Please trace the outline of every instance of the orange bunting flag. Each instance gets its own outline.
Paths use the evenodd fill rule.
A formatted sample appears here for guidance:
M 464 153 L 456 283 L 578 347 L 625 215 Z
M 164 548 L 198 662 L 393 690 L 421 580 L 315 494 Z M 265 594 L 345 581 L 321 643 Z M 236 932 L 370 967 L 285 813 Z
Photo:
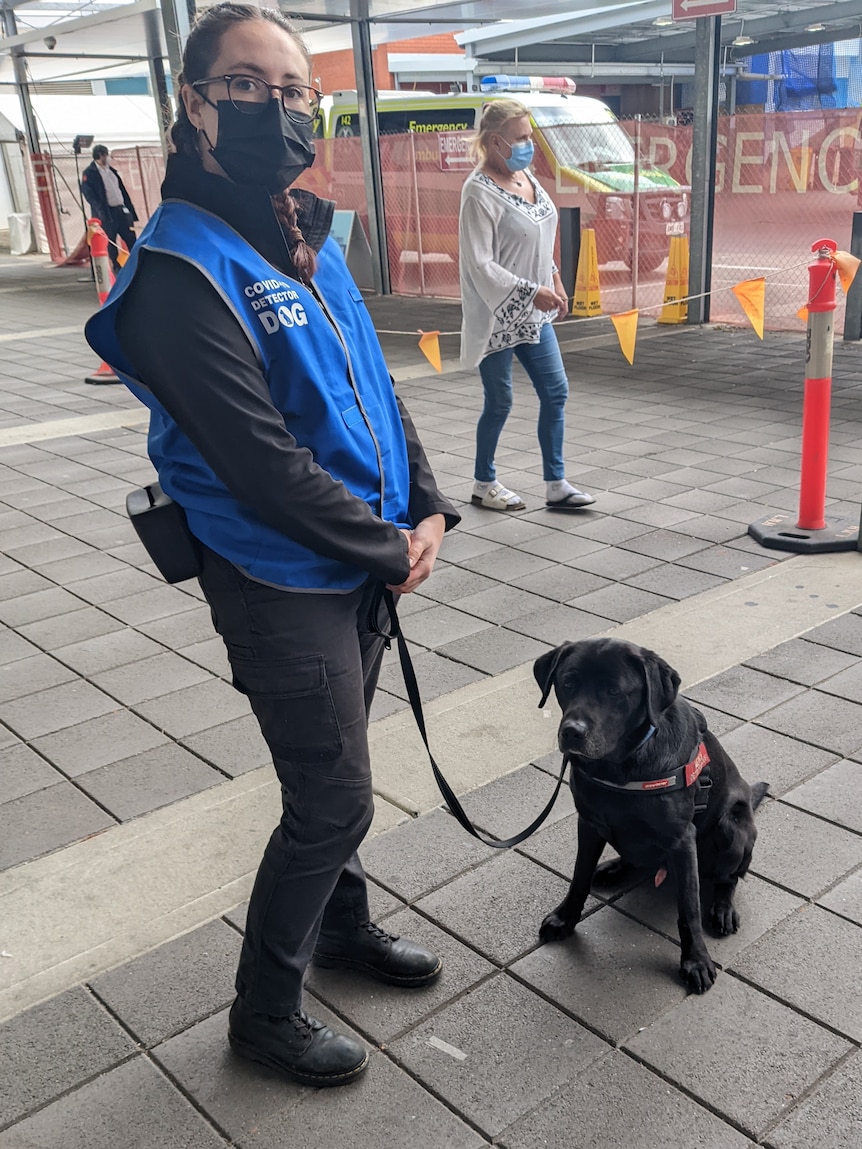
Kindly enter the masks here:
M 765 298 L 765 277 L 761 277 L 753 279 L 742 281 L 731 288 L 758 336 L 763 340 L 764 326 Z
M 117 236 L 115 242 L 117 249 L 117 262 L 121 268 L 123 267 L 129 258 L 130 254 L 128 247 L 120 236 Z
M 836 251 L 832 257 L 834 263 L 837 269 L 842 288 L 845 294 L 848 292 L 858 270 L 860 263 L 860 259 L 845 251 Z
M 418 346 L 429 362 L 437 372 L 442 372 L 442 364 L 439 343 L 439 331 L 425 332 L 420 332 L 421 336 Z
M 803 323 L 807 323 L 809 313 L 807 306 L 804 306 L 798 310 L 797 314 L 797 318 L 800 319 Z
M 615 314 L 610 317 L 616 330 L 622 353 L 629 363 L 633 365 L 639 313 L 636 308 L 623 313 Z

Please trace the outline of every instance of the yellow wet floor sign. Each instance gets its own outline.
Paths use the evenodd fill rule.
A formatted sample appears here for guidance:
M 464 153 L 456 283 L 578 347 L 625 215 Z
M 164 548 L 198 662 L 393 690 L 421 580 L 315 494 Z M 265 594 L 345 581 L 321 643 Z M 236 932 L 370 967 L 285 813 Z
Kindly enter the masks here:
M 581 317 L 587 317 L 602 314 L 601 305 L 597 253 L 594 229 L 586 229 L 582 232 L 573 303 L 571 315 Z

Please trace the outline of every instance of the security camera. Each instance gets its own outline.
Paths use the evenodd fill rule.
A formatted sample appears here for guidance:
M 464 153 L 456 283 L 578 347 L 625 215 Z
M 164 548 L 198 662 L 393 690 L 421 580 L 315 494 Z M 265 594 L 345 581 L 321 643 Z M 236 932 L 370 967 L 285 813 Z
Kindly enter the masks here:
M 56 46 L 57 42 L 56 38 L 52 36 L 47 36 L 49 37 L 44 38 L 44 43 L 49 50 L 53 50 Z

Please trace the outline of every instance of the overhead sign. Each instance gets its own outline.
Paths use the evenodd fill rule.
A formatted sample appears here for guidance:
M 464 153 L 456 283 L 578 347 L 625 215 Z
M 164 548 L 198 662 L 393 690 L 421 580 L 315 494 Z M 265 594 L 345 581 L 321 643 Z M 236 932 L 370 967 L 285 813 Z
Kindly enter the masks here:
M 737 8 L 737 0 L 672 0 L 672 15 L 674 20 L 682 20 L 736 13 Z

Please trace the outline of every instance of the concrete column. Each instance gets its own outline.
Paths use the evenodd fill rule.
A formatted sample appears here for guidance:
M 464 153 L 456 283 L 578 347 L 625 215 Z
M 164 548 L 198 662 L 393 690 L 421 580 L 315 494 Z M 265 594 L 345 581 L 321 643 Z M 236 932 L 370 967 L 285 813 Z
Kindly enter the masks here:
M 361 132 L 361 149 L 368 206 L 369 234 L 372 262 L 372 270 L 375 289 L 382 294 L 391 294 L 382 179 L 380 160 L 375 86 L 370 28 L 367 0 L 351 0 L 351 11 L 356 17 L 352 23 L 353 49 Z
M 695 80 L 692 158 L 692 196 L 690 238 L 689 294 L 702 297 L 691 299 L 688 305 L 688 324 L 698 324 L 709 321 L 710 305 L 711 271 L 715 184 L 719 79 L 719 59 L 721 16 L 697 18 L 695 36 Z

